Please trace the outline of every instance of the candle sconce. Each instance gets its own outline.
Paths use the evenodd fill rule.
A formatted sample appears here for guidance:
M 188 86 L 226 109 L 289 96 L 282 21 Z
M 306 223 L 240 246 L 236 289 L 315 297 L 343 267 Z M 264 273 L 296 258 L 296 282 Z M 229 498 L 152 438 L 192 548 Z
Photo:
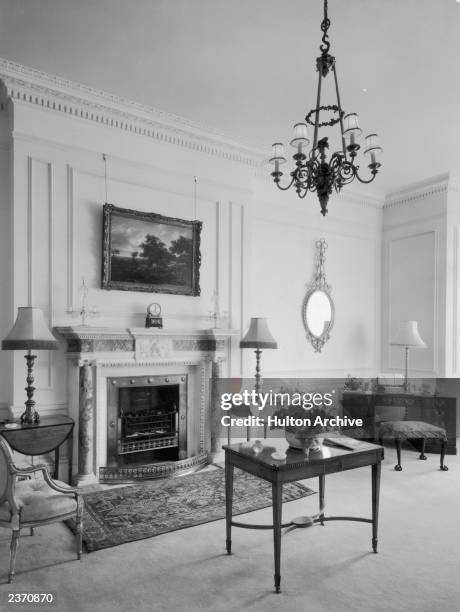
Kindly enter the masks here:
M 213 328 L 215 329 L 220 328 L 223 321 L 228 320 L 228 311 L 220 311 L 219 298 L 217 291 L 214 291 L 211 298 L 212 303 L 213 307 L 209 312 L 209 317 L 213 322 Z
M 81 316 L 81 326 L 87 326 L 87 317 L 94 317 L 99 315 L 97 307 L 88 305 L 88 296 L 89 290 L 84 277 L 82 280 L 82 284 L 80 288 L 81 298 L 81 304 L 79 307 L 75 306 L 70 306 L 66 311 L 74 316 Z

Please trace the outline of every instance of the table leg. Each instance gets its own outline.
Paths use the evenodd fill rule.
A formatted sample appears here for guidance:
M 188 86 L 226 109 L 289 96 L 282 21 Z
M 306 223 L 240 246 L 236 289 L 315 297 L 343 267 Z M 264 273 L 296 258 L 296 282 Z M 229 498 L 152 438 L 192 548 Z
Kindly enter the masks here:
M 319 516 L 321 525 L 324 526 L 324 511 L 325 503 L 324 505 L 325 497 L 325 475 L 319 475 L 319 506 L 320 514 Z
M 226 504 L 226 546 L 227 554 L 231 556 L 231 544 L 232 546 L 231 537 L 232 508 L 233 494 L 233 484 L 234 466 L 229 460 L 226 456 L 225 465 L 225 482 Z
M 280 567 L 281 545 L 281 534 L 282 512 L 282 491 L 283 485 L 273 481 L 272 486 L 273 523 L 274 539 L 274 570 L 275 568 L 274 581 L 276 594 L 280 592 L 280 584 L 281 580 Z
M 73 431 L 72 431 L 68 439 L 68 481 L 69 485 L 72 484 L 72 479 L 73 457 Z
M 59 446 L 55 448 L 54 456 L 55 454 L 54 461 L 54 467 L 53 478 L 58 481 L 59 471 L 59 459 L 60 455 L 59 450 Z
M 376 464 L 372 465 L 372 544 L 373 552 L 377 554 L 377 548 L 378 540 L 377 536 L 378 530 L 378 522 L 379 500 L 380 487 L 381 465 L 381 461 L 378 461 Z
M 440 469 L 443 471 L 447 471 L 448 467 L 444 465 L 444 460 L 447 448 L 447 440 L 445 439 L 441 442 L 442 447 L 441 445 L 440 465 Z

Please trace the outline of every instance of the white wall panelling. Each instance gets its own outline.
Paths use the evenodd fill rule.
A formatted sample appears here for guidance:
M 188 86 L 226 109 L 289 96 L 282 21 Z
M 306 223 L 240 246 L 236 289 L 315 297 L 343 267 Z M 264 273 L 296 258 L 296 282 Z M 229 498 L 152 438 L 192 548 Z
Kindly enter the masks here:
M 349 373 L 362 376 L 372 376 L 378 371 L 380 364 L 379 348 L 380 323 L 381 245 L 381 209 L 370 200 L 368 206 L 360 199 L 345 196 L 331 198 L 328 216 L 324 219 L 319 213 L 319 205 L 314 194 L 304 200 L 293 202 L 284 194 L 264 192 L 257 198 L 253 232 L 254 238 L 253 311 L 268 318 L 270 328 L 279 345 L 278 350 L 264 351 L 264 376 L 345 376 Z M 335 323 L 330 339 L 318 354 L 306 339 L 301 317 L 301 304 L 307 288 L 313 277 L 316 253 L 315 242 L 324 237 L 328 245 L 325 266 L 328 283 L 332 286 L 332 295 L 336 309 Z
M 431 376 L 438 369 L 437 358 L 437 336 L 435 332 L 438 306 L 437 294 L 439 290 L 438 276 L 439 262 L 439 246 L 438 233 L 432 230 L 392 238 L 388 243 L 388 254 L 389 264 L 388 268 L 389 302 L 389 333 L 386 344 L 389 355 L 388 365 L 391 371 L 401 371 L 404 366 L 404 350 L 400 347 L 390 347 L 389 342 L 403 320 L 418 320 L 420 333 L 427 345 L 427 349 L 410 351 L 410 371 Z
M 398 358 L 393 347 L 390 358 L 389 340 L 399 317 L 422 320 L 421 333 L 429 346 L 428 350 L 411 351 L 411 369 L 415 375 L 458 376 L 456 362 L 460 343 L 455 332 L 458 327 L 458 261 L 458 237 L 456 228 L 460 225 L 460 206 L 457 181 L 447 174 L 410 187 L 401 192 L 388 196 L 384 209 L 384 243 L 383 276 L 385 280 L 383 292 L 382 360 L 384 368 L 402 369 L 402 355 Z M 399 243 L 399 251 L 394 250 Z
M 399 368 L 399 361 L 388 362 L 388 338 L 394 317 L 402 313 L 403 293 L 393 284 L 403 285 L 402 273 L 415 274 L 409 255 L 399 267 L 400 255 L 395 258 L 395 244 L 424 258 L 427 274 L 417 288 L 431 327 L 426 333 L 432 345 L 420 364 L 420 371 L 457 371 L 460 360 L 457 339 L 445 350 L 447 333 L 458 321 L 459 303 L 445 296 L 458 295 L 458 238 L 445 219 L 458 215 L 458 193 L 446 175 L 388 197 L 382 219 L 382 198 L 364 192 L 354 193 L 350 187 L 331 197 L 328 216 L 322 218 L 315 193 L 300 201 L 293 194 L 276 192 L 263 164 L 265 156 L 218 133 L 182 119 L 0 59 L 0 78 L 4 85 L 2 95 L 10 98 L 8 114 L 0 118 L 13 145 L 0 150 L 1 174 L 11 179 L 11 202 L 2 190 L 1 252 L 14 263 L 12 272 L 2 270 L 0 281 L 11 297 L 0 326 L 8 332 L 16 307 L 28 303 L 43 307 L 53 325 L 78 324 L 78 319 L 67 310 L 81 307 L 81 281 L 84 276 L 90 289 L 89 302 L 100 310 L 94 325 L 118 326 L 143 325 L 147 303 L 158 300 L 163 308 L 165 326 L 188 329 L 210 327 L 213 292 L 218 291 L 220 312 L 227 312 L 231 327 L 245 332 L 251 316 L 266 316 L 280 349 L 263 353 L 264 376 L 372 376 L 385 367 Z M 202 222 L 201 297 L 101 290 L 102 206 L 107 198 L 114 205 L 188 219 L 195 218 L 194 176 L 198 176 L 196 215 Z M 302 299 L 314 272 L 315 242 L 323 236 L 328 243 L 326 270 L 336 308 L 336 318 L 330 341 L 318 355 L 306 340 L 300 314 Z M 61 408 L 67 403 L 63 350 L 37 360 L 40 400 L 48 410 Z M 5 376 L 0 401 L 23 406 L 24 360 L 20 354 L 15 358 L 13 376 Z M 230 354 L 231 373 L 253 376 L 253 351 L 240 351 L 234 337 Z M 107 155 L 107 196 L 102 155 Z M 2 364 L 11 363 L 1 355 Z M 460 215 L 454 225 L 460 227 Z
M 12 185 L 12 153 L 11 140 L 9 136 L 11 128 L 11 114 L 2 108 L 0 113 L 0 242 L 0 337 L 4 338 L 10 330 L 14 320 L 13 297 L 12 291 L 13 287 L 13 261 L 12 252 L 13 244 L 12 229 L 13 221 L 11 189 Z M 11 383 L 12 378 L 13 356 L 10 351 L 0 351 L 0 412 L 7 413 L 7 407 L 12 401 L 12 395 L 13 391 Z
M 1 280 L 13 302 L 2 322 L 2 329 L 9 329 L 18 305 L 30 304 L 42 307 L 51 325 L 79 324 L 77 314 L 81 304 L 81 283 L 84 276 L 89 288 L 88 304 L 97 306 L 99 315 L 93 324 L 111 326 L 144 325 L 146 306 L 153 301 L 161 302 L 166 326 L 188 329 L 211 327 L 212 294 L 218 290 L 221 310 L 231 314 L 233 326 L 240 326 L 245 287 L 242 251 L 244 209 L 252 199 L 251 180 L 260 158 L 258 154 L 196 126 L 185 124 L 176 125 L 170 116 L 148 116 L 149 110 L 77 87 L 70 96 L 72 86 L 46 77 L 13 67 L 22 74 L 20 79 L 1 73 L 7 64 L 0 62 L 0 73 L 13 103 L 9 107 L 14 116 L 14 131 L 10 131 L 14 163 L 8 164 L 9 148 L 1 150 L 1 170 L 11 181 L 13 218 L 0 229 L 6 261 L 13 261 L 14 269 L 11 275 L 2 271 Z M 182 296 L 101 290 L 102 226 L 102 206 L 106 199 L 103 153 L 107 155 L 107 199 L 118 206 L 187 219 L 195 218 L 194 176 L 198 177 L 196 215 L 203 223 L 201 243 L 200 297 Z M 43 411 L 61 409 L 67 404 L 65 360 L 61 351 L 40 354 L 36 363 L 37 400 Z M 18 412 L 23 410 L 25 369 L 23 355 L 1 355 L 2 361 L 13 364 L 13 376 L 6 377 L 0 403 L 13 405 Z M 2 194 L 2 216 L 8 222 L 9 202 L 6 194 Z M 233 361 L 239 372 L 240 362 L 238 343 L 235 339 Z

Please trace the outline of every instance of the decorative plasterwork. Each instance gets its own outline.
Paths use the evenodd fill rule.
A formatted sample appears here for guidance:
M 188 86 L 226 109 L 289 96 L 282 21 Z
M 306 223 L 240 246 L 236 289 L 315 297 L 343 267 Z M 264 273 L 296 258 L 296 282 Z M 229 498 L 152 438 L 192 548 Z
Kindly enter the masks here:
M 100 124 L 115 129 L 119 129 L 141 136 L 157 140 L 256 168 L 264 162 L 264 156 L 262 152 L 236 142 L 219 132 L 172 114 L 71 81 L 0 58 L 0 79 L 2 83 L 0 94 L 0 103 L 4 104 L 8 99 L 40 107 L 53 112 L 61 113 Z
M 136 362 L 148 362 L 152 360 L 168 359 L 176 353 L 205 352 L 220 352 L 225 350 L 228 338 L 238 333 L 236 330 L 164 330 L 137 328 L 118 329 L 87 327 L 55 327 L 54 330 L 67 340 L 67 349 L 69 353 L 80 353 L 86 356 L 96 353 L 109 353 L 134 352 Z
M 414 204 L 419 201 L 437 194 L 447 193 L 451 187 L 451 180 L 449 174 L 444 174 L 412 185 L 402 190 L 388 194 L 385 201 L 384 207 L 385 209 Z

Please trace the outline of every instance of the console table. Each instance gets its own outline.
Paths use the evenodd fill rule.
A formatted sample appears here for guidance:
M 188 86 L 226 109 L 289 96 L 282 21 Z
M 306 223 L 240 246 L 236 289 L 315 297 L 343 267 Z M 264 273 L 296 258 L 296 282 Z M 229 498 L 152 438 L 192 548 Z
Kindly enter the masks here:
M 447 433 L 447 454 L 457 454 L 456 441 L 456 398 L 431 395 L 414 394 L 401 392 L 393 393 L 367 393 L 348 391 L 343 391 L 342 408 L 344 416 L 363 419 L 363 427 L 366 431 L 370 440 L 376 440 L 375 415 L 375 406 L 406 406 L 406 420 L 423 421 L 444 428 Z M 439 453 L 439 442 L 426 440 L 425 452 Z
M 69 483 L 71 482 L 72 474 L 73 436 L 74 420 L 68 416 L 62 415 L 53 415 L 41 417 L 40 422 L 35 424 L 22 424 L 18 423 L 16 427 L 12 429 L 5 426 L 5 422 L 0 424 L 0 433 L 7 441 L 13 449 L 21 454 L 33 456 L 42 455 L 54 451 L 55 458 L 53 478 L 58 479 L 60 447 L 68 439 L 68 469 Z
M 273 529 L 274 539 L 275 592 L 280 593 L 281 574 L 280 569 L 281 543 L 281 528 L 292 525 L 307 527 L 318 521 L 321 525 L 326 521 L 335 520 L 347 520 L 372 523 L 372 551 L 377 552 L 377 536 L 381 463 L 384 457 L 384 447 L 362 441 L 354 450 L 328 446 L 323 446 L 322 450 L 306 456 L 302 451 L 287 449 L 287 441 L 278 438 L 264 440 L 263 451 L 256 455 L 252 448 L 242 444 L 224 446 L 225 454 L 226 520 L 226 553 L 231 554 L 232 547 L 231 534 L 232 526 L 249 529 Z M 361 467 L 371 465 L 372 518 L 367 518 L 344 516 L 324 516 L 325 475 Z M 232 521 L 233 481 L 234 466 L 272 483 L 273 525 L 257 525 Z M 282 484 L 317 476 L 319 480 L 319 511 L 317 518 L 303 517 L 282 524 Z M 274 451 L 286 450 L 286 459 L 276 460 L 271 456 Z

